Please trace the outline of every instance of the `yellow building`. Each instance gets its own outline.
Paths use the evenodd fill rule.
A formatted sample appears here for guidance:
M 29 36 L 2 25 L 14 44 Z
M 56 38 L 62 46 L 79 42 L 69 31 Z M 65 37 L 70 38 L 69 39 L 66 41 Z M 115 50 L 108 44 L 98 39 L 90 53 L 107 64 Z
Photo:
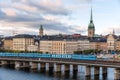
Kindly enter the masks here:
M 40 41 L 40 51 L 42 51 L 44 53 L 48 52 L 49 53 L 63 54 L 70 53 L 68 54 L 73 53 L 75 52 L 73 51 L 77 51 L 77 41 L 73 41 L 61 40 L 63 41 L 59 40 L 60 41 L 56 40 L 47 40 L 45 41 Z
M 47 53 L 52 53 L 52 41 L 48 40 L 43 40 L 39 42 L 39 51 L 43 51 L 41 52 L 46 53 L 49 52 Z
M 33 45 L 34 44 L 34 40 L 32 36 L 30 35 L 16 35 L 13 39 L 13 50 L 23 51 L 27 51 L 27 48 L 29 45 Z
M 13 38 L 11 37 L 6 37 L 3 42 L 4 42 L 3 48 L 5 49 L 3 50 L 13 50 Z

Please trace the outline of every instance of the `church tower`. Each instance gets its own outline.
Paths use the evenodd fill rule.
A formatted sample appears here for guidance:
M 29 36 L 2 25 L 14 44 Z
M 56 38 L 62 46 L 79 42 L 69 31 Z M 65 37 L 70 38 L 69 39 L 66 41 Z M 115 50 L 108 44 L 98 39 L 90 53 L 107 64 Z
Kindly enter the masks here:
M 92 11 L 92 7 L 91 10 L 90 22 L 88 26 L 88 37 L 90 37 L 90 38 L 94 37 L 95 33 L 95 27 L 93 22 Z
M 41 24 L 39 31 L 39 35 L 42 36 L 43 36 L 44 32 L 43 31 L 43 26 Z

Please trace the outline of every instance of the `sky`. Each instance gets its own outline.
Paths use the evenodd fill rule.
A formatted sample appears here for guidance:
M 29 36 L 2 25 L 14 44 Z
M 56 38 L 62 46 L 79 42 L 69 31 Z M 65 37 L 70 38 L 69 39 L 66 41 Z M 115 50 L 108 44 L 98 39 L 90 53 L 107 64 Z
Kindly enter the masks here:
M 27 34 L 38 35 L 39 33 L 40 24 L 41 25 L 43 25 L 44 30 L 44 34 L 50 35 L 55 34 L 78 34 L 87 35 L 87 31 L 88 25 L 90 21 L 90 11 L 92 6 L 93 14 L 93 20 L 95 27 L 95 34 L 104 35 L 106 35 L 112 33 L 114 29 L 116 35 L 120 35 L 120 0 L 0 0 L 0 35 L 9 36 L 11 36 L 15 34 Z

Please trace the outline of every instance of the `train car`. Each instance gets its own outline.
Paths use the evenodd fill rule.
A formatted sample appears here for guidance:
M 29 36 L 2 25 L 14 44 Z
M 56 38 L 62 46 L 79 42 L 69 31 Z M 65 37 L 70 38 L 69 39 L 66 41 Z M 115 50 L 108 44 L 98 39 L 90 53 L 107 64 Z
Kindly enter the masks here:
M 84 60 L 97 60 L 97 57 L 94 55 L 81 55 L 83 56 L 79 59 Z
M 80 60 L 97 60 L 97 57 L 94 55 L 84 55 L 70 54 L 46 54 L 32 53 L 0 53 L 0 56 L 3 57 L 18 57 L 22 58 L 20 57 L 25 58 L 53 58 L 58 59 L 56 58 L 63 59 L 67 59 Z
M 82 56 L 81 55 L 73 54 L 72 57 L 72 59 L 76 60 L 81 59 Z
M 4 57 L 5 55 L 5 53 L 0 53 L 0 57 Z
M 19 53 L 19 56 L 17 57 L 21 57 L 32 58 L 36 58 L 37 54 L 38 53 Z
M 76 55 L 72 55 L 72 59 L 77 60 L 97 60 L 97 57 L 94 55 L 78 55 L 74 54 Z
M 50 58 L 51 56 L 51 54 L 37 54 L 39 55 L 35 57 L 39 58 Z
M 70 54 L 51 54 L 51 58 L 60 58 L 67 59 L 71 59 L 72 57 L 72 55 Z

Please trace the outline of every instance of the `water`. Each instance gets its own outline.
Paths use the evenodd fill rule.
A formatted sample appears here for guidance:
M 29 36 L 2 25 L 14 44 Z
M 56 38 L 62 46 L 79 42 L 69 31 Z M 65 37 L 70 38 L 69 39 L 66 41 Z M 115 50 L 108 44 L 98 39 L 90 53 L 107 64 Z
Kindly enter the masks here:
M 83 67 L 79 66 L 79 68 L 78 72 L 73 74 L 73 72 L 65 73 L 67 74 L 55 73 L 57 74 L 53 73 L 49 73 L 43 72 L 45 73 L 37 72 L 29 72 L 25 71 L 17 70 L 6 68 L 0 67 L 0 80 L 114 80 L 114 70 L 113 68 L 109 68 L 108 71 L 108 75 L 103 78 L 102 75 L 96 76 L 94 76 L 93 69 L 92 69 L 91 73 L 91 77 L 89 76 L 90 77 L 85 77 L 84 75 L 84 71 L 85 69 L 83 65 Z M 100 72 L 101 74 L 101 71 Z

